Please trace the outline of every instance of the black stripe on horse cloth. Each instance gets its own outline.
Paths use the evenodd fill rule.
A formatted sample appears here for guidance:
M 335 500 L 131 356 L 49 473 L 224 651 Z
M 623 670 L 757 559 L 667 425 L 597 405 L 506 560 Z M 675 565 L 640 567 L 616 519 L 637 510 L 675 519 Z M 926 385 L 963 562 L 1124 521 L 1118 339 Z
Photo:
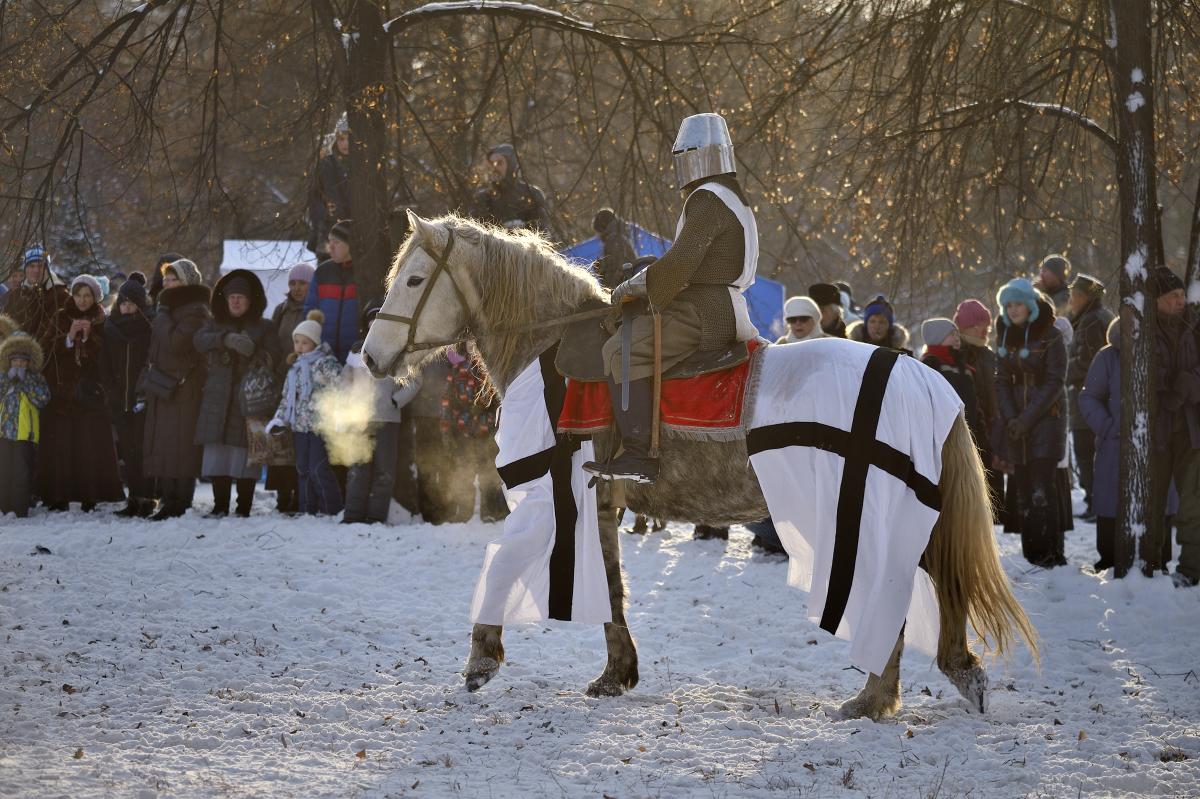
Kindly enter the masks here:
M 517 486 L 536 480 L 549 472 L 556 447 L 552 447 L 534 454 L 517 460 L 498 468 L 499 475 L 506 488 L 511 490 Z
M 578 514 L 572 483 L 572 457 L 580 448 L 579 442 L 561 434 L 556 434 L 548 469 L 551 475 L 555 521 L 555 539 L 550 558 L 548 609 L 550 618 L 569 621 L 572 613 L 575 562 L 575 543 Z M 562 410 L 566 394 L 566 381 L 558 372 L 554 364 L 558 346 L 556 343 L 538 358 L 544 387 L 544 399 L 550 425 L 553 430 Z
M 815 422 L 792 422 L 770 425 L 753 429 L 748 433 L 747 444 L 749 454 L 795 446 L 816 448 L 846 457 L 850 433 L 835 427 Z M 876 442 L 871 459 L 873 465 L 905 483 L 921 503 L 940 513 L 940 492 L 937 485 L 918 472 L 910 457 L 884 442 Z
M 847 604 L 855 570 L 868 473 L 871 465 L 904 482 L 921 503 L 940 512 L 940 493 L 936 485 L 918 473 L 910 457 L 876 438 L 882 405 L 891 371 L 901 353 L 878 347 L 872 354 L 863 375 L 850 431 L 812 422 L 785 423 L 752 429 L 747 438 L 748 453 L 752 455 L 764 451 L 792 446 L 807 446 L 838 454 L 845 459 L 839 493 L 836 521 L 836 533 L 828 589 L 820 626 L 831 633 L 836 633 Z

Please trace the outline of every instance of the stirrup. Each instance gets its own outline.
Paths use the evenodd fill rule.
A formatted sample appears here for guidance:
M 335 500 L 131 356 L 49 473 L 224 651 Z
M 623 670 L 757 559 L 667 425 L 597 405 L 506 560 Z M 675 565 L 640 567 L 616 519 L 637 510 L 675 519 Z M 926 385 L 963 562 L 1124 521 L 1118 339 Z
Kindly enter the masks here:
M 620 457 L 609 463 L 590 461 L 583 464 L 582 468 L 599 480 L 629 480 L 636 483 L 645 484 L 653 484 L 657 477 L 657 460 L 645 460 L 641 464 L 621 463 L 626 458 Z M 646 468 L 647 464 L 653 468 Z

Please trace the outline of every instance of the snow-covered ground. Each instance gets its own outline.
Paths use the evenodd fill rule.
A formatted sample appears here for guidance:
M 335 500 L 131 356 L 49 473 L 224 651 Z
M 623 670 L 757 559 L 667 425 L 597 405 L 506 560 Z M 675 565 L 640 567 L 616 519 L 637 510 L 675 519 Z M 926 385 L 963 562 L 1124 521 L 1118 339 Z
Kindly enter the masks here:
M 459 674 L 468 648 L 467 609 L 485 542 L 499 533 L 496 525 L 365 527 L 280 518 L 264 510 L 248 520 L 209 521 L 196 514 L 165 526 L 73 512 L 0 523 L 0 796 L 252 796 L 677 797 L 792 796 L 957 797 L 1200 796 L 1200 590 L 1175 590 L 1168 579 L 1115 581 L 1090 574 L 1093 530 L 1084 524 L 1069 537 L 1070 566 L 1047 573 L 1024 566 L 1016 537 L 999 534 L 1006 567 L 1043 638 L 1041 672 L 1024 652 L 993 666 L 989 714 L 974 715 L 925 656 L 910 651 L 903 668 L 905 707 L 893 722 L 831 721 L 827 713 L 862 686 L 863 676 L 846 668 L 846 646 L 802 619 L 803 594 L 785 587 L 786 564 L 751 552 L 747 534 L 735 528 L 730 542 L 693 541 L 688 525 L 622 540 L 631 593 L 630 624 L 640 646 L 641 684 L 624 698 L 595 700 L 581 693 L 605 662 L 602 630 L 559 623 L 512 628 L 506 632 L 507 664 L 479 694 L 467 694 Z

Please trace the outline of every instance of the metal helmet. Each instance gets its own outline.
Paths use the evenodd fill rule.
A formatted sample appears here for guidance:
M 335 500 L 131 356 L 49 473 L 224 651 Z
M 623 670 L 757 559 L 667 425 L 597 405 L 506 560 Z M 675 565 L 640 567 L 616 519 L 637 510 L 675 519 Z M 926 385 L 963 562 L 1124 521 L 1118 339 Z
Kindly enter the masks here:
M 687 117 L 682 122 L 672 150 L 677 184 L 680 189 L 697 180 L 722 174 L 736 172 L 733 144 L 725 120 L 717 113 L 704 113 Z

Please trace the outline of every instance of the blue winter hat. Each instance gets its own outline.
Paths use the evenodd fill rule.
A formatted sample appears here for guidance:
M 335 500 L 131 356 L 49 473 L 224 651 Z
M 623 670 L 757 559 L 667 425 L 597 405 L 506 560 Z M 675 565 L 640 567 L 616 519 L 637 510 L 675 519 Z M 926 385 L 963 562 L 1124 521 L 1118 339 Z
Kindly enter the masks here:
M 47 255 L 44 247 L 40 244 L 34 244 L 25 251 L 23 261 L 23 267 L 35 262 L 41 262 L 45 263 L 47 260 Z
M 1006 328 L 1011 328 L 1013 324 L 1006 310 L 1007 303 L 1020 302 L 1025 304 L 1030 310 L 1029 319 L 1025 326 L 1025 344 L 1017 355 L 1023 359 L 1029 356 L 1028 341 L 1032 324 L 1039 317 L 1038 295 L 1031 282 L 1024 278 L 1015 278 L 1006 283 L 999 291 L 997 295 L 997 302 Z M 998 341 L 997 354 L 1002 358 L 1007 356 L 1008 352 L 1002 336 Z
M 893 308 L 882 294 L 878 294 L 863 308 L 862 317 L 864 321 L 869 320 L 871 316 L 878 314 L 884 315 L 888 321 L 889 326 L 895 325 L 895 316 Z
M 1039 308 L 1037 300 L 1037 293 L 1031 282 L 1024 278 L 1014 278 L 1001 287 L 997 295 L 997 303 L 1006 326 L 1012 326 L 1011 320 L 1008 316 L 1006 305 L 1011 302 L 1020 302 L 1026 305 L 1030 311 L 1029 322 L 1036 321 L 1039 315 Z

